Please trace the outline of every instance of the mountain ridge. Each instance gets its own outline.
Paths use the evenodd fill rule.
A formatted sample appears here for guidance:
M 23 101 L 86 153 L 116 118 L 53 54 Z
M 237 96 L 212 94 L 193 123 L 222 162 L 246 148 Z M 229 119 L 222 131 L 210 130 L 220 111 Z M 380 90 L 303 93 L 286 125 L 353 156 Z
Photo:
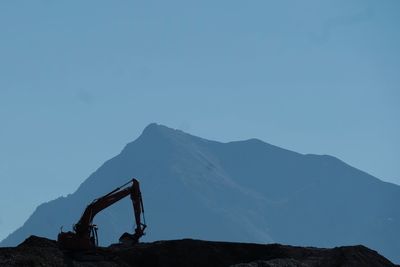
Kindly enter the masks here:
M 187 238 L 248 242 L 277 242 L 298 245 L 311 245 L 327 247 L 359 243 L 365 244 L 398 261 L 396 250 L 400 248 L 398 231 L 400 215 L 394 203 L 400 200 L 400 187 L 380 180 L 347 164 L 333 156 L 302 154 L 274 146 L 257 139 L 224 143 L 205 139 L 154 123 L 146 127 L 136 140 L 127 144 L 118 155 L 107 161 L 88 177 L 73 194 L 40 205 L 22 227 L 2 241 L 1 245 L 15 244 L 32 234 L 55 238 L 61 225 L 68 226 L 77 221 L 86 204 L 135 176 L 141 180 L 147 217 L 149 221 L 148 240 Z M 132 230 L 132 215 L 129 201 L 123 201 L 99 214 L 95 219 L 100 228 L 101 244 L 107 244 L 118 239 L 118 234 Z

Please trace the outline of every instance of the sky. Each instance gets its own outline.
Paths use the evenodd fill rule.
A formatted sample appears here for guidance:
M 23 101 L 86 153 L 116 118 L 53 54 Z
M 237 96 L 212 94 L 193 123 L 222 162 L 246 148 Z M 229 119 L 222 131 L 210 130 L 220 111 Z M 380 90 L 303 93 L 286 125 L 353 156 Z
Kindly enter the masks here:
M 353 166 L 391 183 L 400 184 L 400 125 L 399 121 L 400 109 L 400 1 L 341 0 L 269 1 L 265 0 L 177 1 L 56 1 L 0 1 L 0 239 L 4 238 L 23 223 L 40 203 L 74 192 L 81 183 L 104 162 L 118 154 L 127 143 L 135 140 L 149 123 L 155 122 L 206 138 L 224 142 L 254 138 L 301 153 L 326 154 L 335 156 Z

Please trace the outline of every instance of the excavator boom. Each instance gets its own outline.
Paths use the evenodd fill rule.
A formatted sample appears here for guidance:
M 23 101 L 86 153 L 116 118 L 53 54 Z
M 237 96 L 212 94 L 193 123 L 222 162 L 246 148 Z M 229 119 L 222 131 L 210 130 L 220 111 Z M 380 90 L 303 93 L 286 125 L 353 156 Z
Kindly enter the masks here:
M 134 234 L 130 234 L 126 233 L 121 237 L 123 241 L 129 241 L 131 243 L 138 243 L 140 238 L 144 235 L 144 231 L 146 227 L 144 217 L 144 210 L 142 197 L 138 180 L 132 179 L 131 181 L 115 189 L 109 193 L 95 200 L 87 206 L 78 222 L 74 226 L 74 232 L 61 232 L 58 236 L 58 243 L 61 248 L 71 250 L 83 250 L 92 248 L 96 246 L 98 241 L 97 234 L 97 226 L 92 223 L 94 218 L 99 212 L 103 210 L 127 196 L 130 195 L 132 201 L 136 227 Z M 143 224 L 141 221 L 141 214 L 143 217 Z M 124 187 L 131 183 L 133 183 L 128 187 Z

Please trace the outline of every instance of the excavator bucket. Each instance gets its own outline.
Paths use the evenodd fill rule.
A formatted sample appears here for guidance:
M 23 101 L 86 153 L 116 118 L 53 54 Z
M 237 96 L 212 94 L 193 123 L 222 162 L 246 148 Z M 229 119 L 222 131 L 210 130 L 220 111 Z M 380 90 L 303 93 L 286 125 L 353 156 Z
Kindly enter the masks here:
M 139 243 L 139 239 L 144 235 L 144 231 L 146 227 L 146 225 L 142 224 L 141 228 L 138 228 L 136 229 L 134 234 L 131 234 L 126 232 L 120 236 L 119 241 L 121 243 L 127 245 L 133 245 Z

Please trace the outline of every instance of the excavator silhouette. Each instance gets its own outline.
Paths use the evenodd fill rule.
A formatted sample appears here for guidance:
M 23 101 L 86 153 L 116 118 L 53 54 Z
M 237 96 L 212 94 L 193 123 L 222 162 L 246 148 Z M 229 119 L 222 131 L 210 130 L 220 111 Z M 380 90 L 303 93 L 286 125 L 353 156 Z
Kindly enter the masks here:
M 61 231 L 58 235 L 58 244 L 60 248 L 68 250 L 88 250 L 94 248 L 98 245 L 97 226 L 92 223 L 96 214 L 127 196 L 130 195 L 133 204 L 134 214 L 136 226 L 134 234 L 125 233 L 121 236 L 119 241 L 124 243 L 133 244 L 138 243 L 140 238 L 145 234 L 144 231 L 146 227 L 144 213 L 143 201 L 142 198 L 138 180 L 133 178 L 132 180 L 101 197 L 96 199 L 86 207 L 79 221 L 74 226 L 74 231 L 64 232 Z M 141 221 L 141 214 L 143 218 L 143 224 Z M 130 182 L 130 186 L 126 187 Z

